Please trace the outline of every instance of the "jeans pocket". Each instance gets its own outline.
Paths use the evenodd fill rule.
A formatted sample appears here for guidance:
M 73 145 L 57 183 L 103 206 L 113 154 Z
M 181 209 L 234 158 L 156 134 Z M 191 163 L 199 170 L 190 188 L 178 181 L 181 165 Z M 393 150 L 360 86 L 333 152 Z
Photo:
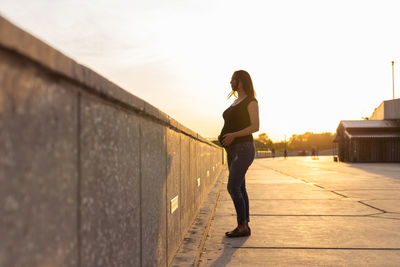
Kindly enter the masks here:
M 251 142 L 242 142 L 244 143 L 239 143 L 238 146 L 238 151 L 242 151 L 246 152 L 249 151 L 249 152 L 254 150 L 254 144 Z
M 237 153 L 240 158 L 246 159 L 252 162 L 254 160 L 255 154 L 255 148 L 253 143 L 247 142 L 245 143 L 240 143 L 240 146 L 237 147 Z

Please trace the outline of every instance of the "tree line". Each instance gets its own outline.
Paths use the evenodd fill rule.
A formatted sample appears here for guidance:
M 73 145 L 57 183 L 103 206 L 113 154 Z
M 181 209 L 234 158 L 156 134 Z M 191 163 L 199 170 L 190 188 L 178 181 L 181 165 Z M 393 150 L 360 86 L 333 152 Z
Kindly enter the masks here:
M 279 142 L 274 142 L 268 137 L 266 133 L 262 133 L 257 136 L 259 137 L 254 139 L 256 150 L 270 150 L 275 149 L 276 152 L 282 151 L 286 148 L 290 151 L 299 151 L 304 150 L 309 151 L 313 148 L 319 150 L 331 149 L 333 144 L 333 133 L 327 132 L 319 133 L 307 132 L 303 134 L 293 134 L 287 142 L 283 141 Z
M 290 151 L 300 151 L 304 150 L 309 151 L 313 148 L 319 150 L 331 149 L 333 144 L 333 133 L 327 132 L 319 133 L 307 132 L 303 134 L 293 134 L 287 142 L 283 141 L 278 142 L 274 142 L 270 139 L 266 133 L 262 133 L 258 135 L 258 138 L 254 138 L 254 143 L 257 151 L 270 150 L 275 149 L 276 152 L 282 152 L 286 148 Z M 213 143 L 220 145 L 216 139 Z

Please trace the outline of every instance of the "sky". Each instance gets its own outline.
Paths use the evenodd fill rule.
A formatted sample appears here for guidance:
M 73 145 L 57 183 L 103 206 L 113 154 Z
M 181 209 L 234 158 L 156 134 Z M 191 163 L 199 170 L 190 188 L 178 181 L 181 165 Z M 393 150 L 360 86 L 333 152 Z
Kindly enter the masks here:
M 207 138 L 216 138 L 223 127 L 222 113 L 235 100 L 234 96 L 227 100 L 227 96 L 231 90 L 229 81 L 234 70 L 244 69 L 251 74 L 259 105 L 260 129 L 253 136 L 264 132 L 274 141 L 289 139 L 292 134 L 301 134 L 305 132 L 335 132 L 340 120 L 358 120 L 371 115 L 373 111 L 382 101 L 392 99 L 392 60 L 395 61 L 395 82 L 396 98 L 400 97 L 400 35 L 397 30 L 400 23 L 399 6 L 395 1 L 365 1 L 283 0 L 276 1 L 196 0 L 115 0 L 111 1 L 43 0 L 0 0 L 0 15 L 82 64 L 87 66 L 131 93 L 152 104 L 187 127 Z

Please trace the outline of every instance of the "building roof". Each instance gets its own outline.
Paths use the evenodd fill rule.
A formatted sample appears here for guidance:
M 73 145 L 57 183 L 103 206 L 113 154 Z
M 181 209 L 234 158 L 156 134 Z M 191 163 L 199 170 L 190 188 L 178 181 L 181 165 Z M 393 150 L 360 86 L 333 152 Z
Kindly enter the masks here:
M 345 129 L 354 128 L 400 128 L 400 120 L 345 120 L 341 121 L 338 128 L 342 125 Z
M 374 138 L 379 139 L 386 138 L 395 139 L 400 138 L 400 98 L 382 102 L 380 106 L 376 108 L 369 120 L 341 120 L 337 128 L 336 133 L 333 139 L 333 142 L 339 142 L 343 139 L 364 138 Z
M 344 138 L 348 139 L 361 138 L 378 138 L 376 139 L 389 138 L 391 139 L 396 138 L 400 138 L 400 120 L 345 120 L 340 122 L 333 140 L 333 142 L 338 142 Z
M 345 135 L 349 138 L 351 139 L 356 138 L 361 138 L 374 139 L 379 138 L 377 139 L 386 138 L 391 138 L 389 139 L 396 138 L 400 138 L 400 132 L 392 132 L 387 133 L 381 132 L 363 133 L 350 133 L 346 131 L 345 130 Z

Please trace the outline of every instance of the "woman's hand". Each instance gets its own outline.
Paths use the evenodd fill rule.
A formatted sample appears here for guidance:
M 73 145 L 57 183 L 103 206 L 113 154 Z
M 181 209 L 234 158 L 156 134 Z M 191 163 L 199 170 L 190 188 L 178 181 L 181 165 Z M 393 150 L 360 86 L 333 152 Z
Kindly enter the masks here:
M 223 136 L 222 137 L 222 145 L 225 147 L 230 145 L 234 139 L 235 138 L 235 134 L 233 133 L 228 133 Z

